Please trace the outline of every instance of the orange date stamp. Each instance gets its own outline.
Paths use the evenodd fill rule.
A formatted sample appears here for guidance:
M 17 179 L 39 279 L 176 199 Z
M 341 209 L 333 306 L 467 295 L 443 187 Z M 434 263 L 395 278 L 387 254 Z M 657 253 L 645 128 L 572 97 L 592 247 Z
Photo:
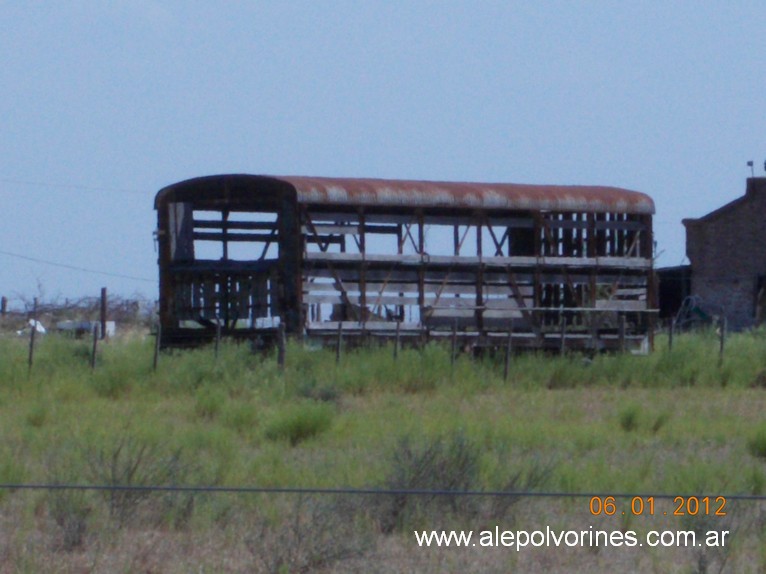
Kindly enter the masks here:
M 595 516 L 612 516 L 616 515 L 651 516 L 659 515 L 666 516 L 726 516 L 726 497 L 722 496 L 713 497 L 707 496 L 702 497 L 692 496 L 677 496 L 672 498 L 672 504 L 663 509 L 661 504 L 656 502 L 654 496 L 633 496 L 623 504 L 617 501 L 615 496 L 592 496 L 590 500 L 589 507 L 590 513 Z

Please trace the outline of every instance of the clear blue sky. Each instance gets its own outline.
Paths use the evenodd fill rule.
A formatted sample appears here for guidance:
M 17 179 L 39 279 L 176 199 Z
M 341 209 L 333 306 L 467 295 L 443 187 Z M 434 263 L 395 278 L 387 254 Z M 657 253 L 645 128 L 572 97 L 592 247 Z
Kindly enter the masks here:
M 0 198 L 4 215 L 0 229 L 0 251 L 149 281 L 91 274 L 1 254 L 0 295 L 33 297 L 41 286 L 45 298 L 96 295 L 103 284 L 121 295 L 157 296 L 153 196 L 160 187 L 188 177 L 226 172 L 620 186 L 649 193 L 657 204 L 655 227 L 661 266 L 683 261 L 685 234 L 680 219 L 699 216 L 743 194 L 750 159 L 764 176 L 766 43 L 763 38 L 763 2 L 646 2 L 418 1 L 204 2 L 151 0 L 34 2 L 8 0 L 0 4 L 0 84 Z

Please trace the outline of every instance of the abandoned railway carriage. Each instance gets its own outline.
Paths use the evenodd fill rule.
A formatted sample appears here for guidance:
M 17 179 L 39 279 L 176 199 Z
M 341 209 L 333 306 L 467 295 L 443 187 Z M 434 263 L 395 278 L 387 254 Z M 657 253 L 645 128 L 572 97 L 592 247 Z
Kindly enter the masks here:
M 157 193 L 161 339 L 162 347 L 193 344 L 212 340 L 217 334 L 267 340 L 281 323 L 289 336 L 334 337 L 341 329 L 344 336 L 429 338 L 456 336 L 463 342 L 484 345 L 507 344 L 538 348 L 634 348 L 650 342 L 656 309 L 652 263 L 654 202 L 646 194 L 609 187 L 523 185 L 241 175 L 222 175 L 191 179 L 164 188 Z

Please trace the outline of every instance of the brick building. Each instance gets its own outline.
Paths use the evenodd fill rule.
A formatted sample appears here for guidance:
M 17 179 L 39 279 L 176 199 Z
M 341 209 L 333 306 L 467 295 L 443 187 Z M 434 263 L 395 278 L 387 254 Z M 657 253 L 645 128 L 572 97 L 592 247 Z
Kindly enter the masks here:
M 716 313 L 721 312 L 726 316 L 729 328 L 733 330 L 741 330 L 766 320 L 766 231 L 766 177 L 748 178 L 745 195 L 700 218 L 683 220 L 687 233 L 686 252 L 691 264 L 692 274 L 691 292 L 701 298 L 705 307 Z

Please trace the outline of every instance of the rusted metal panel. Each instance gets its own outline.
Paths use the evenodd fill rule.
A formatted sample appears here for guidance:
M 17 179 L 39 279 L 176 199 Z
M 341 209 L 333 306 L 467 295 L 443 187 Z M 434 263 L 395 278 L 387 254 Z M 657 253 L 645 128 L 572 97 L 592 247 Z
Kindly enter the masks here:
M 319 178 L 286 176 L 277 178 L 290 183 L 296 190 L 299 203 L 374 206 L 396 206 L 449 207 L 483 209 L 613 212 L 637 214 L 654 214 L 654 204 L 650 197 L 642 193 L 613 187 L 597 186 L 563 186 L 490 183 L 465 183 L 399 180 L 369 179 Z
M 191 179 L 166 187 L 158 193 L 155 205 L 169 201 L 192 197 L 212 203 L 226 201 L 233 207 L 252 201 L 264 201 L 276 194 L 285 193 L 289 188 L 295 191 L 298 203 L 318 205 L 379 206 L 466 208 L 490 210 L 540 210 L 594 212 L 617 212 L 635 214 L 654 214 L 655 208 L 652 199 L 644 193 L 608 186 L 573 186 L 494 183 L 470 183 L 403 180 L 285 176 L 264 176 L 241 174 L 234 174 Z

